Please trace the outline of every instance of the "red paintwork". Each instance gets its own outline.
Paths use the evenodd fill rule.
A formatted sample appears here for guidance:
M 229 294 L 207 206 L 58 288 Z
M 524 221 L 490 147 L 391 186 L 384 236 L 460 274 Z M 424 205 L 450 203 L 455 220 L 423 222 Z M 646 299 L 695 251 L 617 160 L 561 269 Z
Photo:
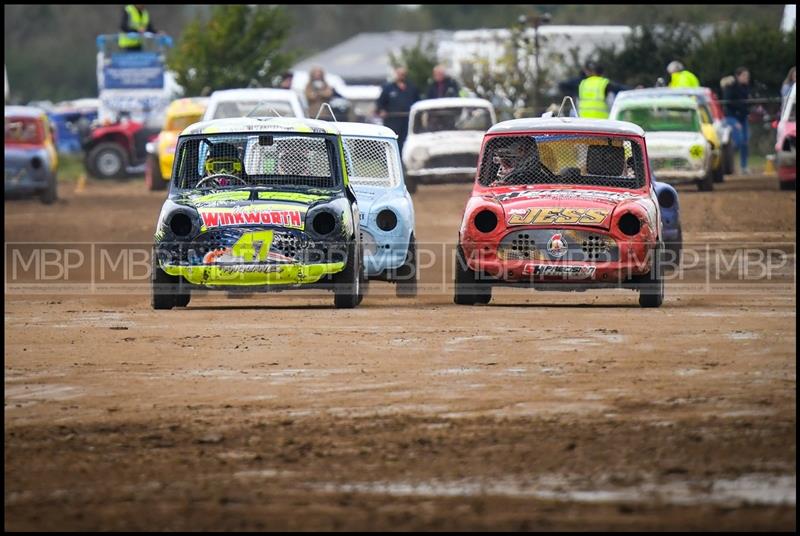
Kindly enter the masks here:
M 24 123 L 27 125 L 33 125 L 35 128 L 35 136 L 31 138 L 23 140 L 5 138 L 5 146 L 19 147 L 22 148 L 39 147 L 44 145 L 44 127 L 40 118 L 28 117 L 21 117 L 5 116 L 5 122 Z
M 779 126 L 778 133 L 779 133 L 775 147 L 776 152 L 779 156 L 778 160 L 777 171 L 778 177 L 780 182 L 796 182 L 796 165 L 781 165 L 783 159 L 779 157 L 785 152 L 783 148 L 784 143 L 787 138 L 796 138 L 796 122 L 792 121 L 787 121 Z
M 713 120 L 724 120 L 725 115 L 722 107 L 719 101 L 713 91 L 709 88 L 703 88 L 705 92 L 709 99 L 710 104 L 711 112 L 713 116 Z
M 114 141 L 124 146 L 129 155 L 133 155 L 135 151 L 134 140 L 134 135 L 143 128 L 143 124 L 135 121 L 128 121 L 124 122 L 100 126 L 92 130 L 91 135 L 93 145 L 105 140 Z
M 532 276 L 523 274 L 524 269 L 537 265 L 559 265 L 596 267 L 592 278 L 576 280 L 557 277 L 535 278 L 537 284 L 550 282 L 562 284 L 588 285 L 592 283 L 609 284 L 627 279 L 632 275 L 640 275 L 649 272 L 649 252 L 658 244 L 660 233 L 660 208 L 651 186 L 649 166 L 644 138 L 597 131 L 590 134 L 629 139 L 640 144 L 645 160 L 645 186 L 640 189 L 627 189 L 593 186 L 557 185 L 534 185 L 491 187 L 482 186 L 478 180 L 487 141 L 496 136 L 511 136 L 543 134 L 542 130 L 497 134 L 487 134 L 484 138 L 474 188 L 465 208 L 459 233 L 459 242 L 470 269 L 489 274 L 507 283 L 529 283 L 533 281 Z M 614 238 L 619 248 L 619 262 L 587 262 L 560 260 L 508 260 L 497 257 L 497 247 L 509 232 L 527 230 L 581 230 Z M 609 214 L 597 225 L 548 224 L 544 225 L 507 225 L 511 211 L 519 213 L 526 209 L 546 208 L 595 209 L 608 210 Z M 567 191 L 566 195 L 580 196 L 618 194 L 625 199 L 540 199 L 520 198 L 501 200 L 504 194 L 515 192 L 533 192 L 537 195 L 544 195 L 553 190 Z M 498 220 L 497 228 L 484 234 L 475 227 L 474 216 L 484 208 L 494 212 Z M 618 228 L 618 221 L 625 212 L 632 212 L 640 219 L 641 231 L 632 237 L 626 235 Z M 559 134 L 587 134 L 587 132 L 559 132 Z

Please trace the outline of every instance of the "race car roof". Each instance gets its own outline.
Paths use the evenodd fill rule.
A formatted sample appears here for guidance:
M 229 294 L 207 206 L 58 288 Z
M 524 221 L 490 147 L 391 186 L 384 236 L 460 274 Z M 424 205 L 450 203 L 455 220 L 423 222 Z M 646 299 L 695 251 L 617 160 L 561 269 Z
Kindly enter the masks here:
M 218 119 L 200 122 L 191 125 L 182 131 L 181 135 L 211 134 L 252 132 L 282 132 L 339 134 L 336 124 L 330 122 L 305 118 L 261 117 L 239 117 L 233 118 Z
M 707 97 L 711 89 L 705 87 L 689 88 L 676 88 L 660 87 L 658 88 L 646 88 L 622 91 L 616 94 L 615 100 L 639 97 L 678 96 L 687 95 Z
M 456 97 L 452 98 L 445 98 L 427 99 L 418 101 L 412 105 L 411 110 L 427 109 L 431 109 L 449 107 L 465 107 L 469 106 L 474 107 L 483 107 L 492 108 L 493 106 L 489 100 L 478 98 L 467 98 Z
M 397 138 L 397 134 L 391 129 L 385 126 L 366 123 L 346 122 L 338 122 L 335 124 L 339 132 L 344 136 L 359 136 L 372 137 Z
M 655 107 L 667 107 L 676 108 L 697 109 L 698 104 L 692 97 L 686 96 L 643 96 L 627 98 L 620 102 L 615 102 L 614 109 L 644 108 Z
M 5 117 L 24 117 L 37 118 L 46 113 L 43 109 L 30 106 L 22 106 L 12 105 L 4 107 L 5 113 Z
M 638 136 L 644 136 L 644 130 L 636 124 L 624 121 L 597 119 L 590 119 L 566 117 L 528 118 L 517 119 L 500 122 L 489 129 L 487 134 L 511 133 L 524 133 L 530 131 L 565 132 L 588 132 L 601 134 L 605 133 Z

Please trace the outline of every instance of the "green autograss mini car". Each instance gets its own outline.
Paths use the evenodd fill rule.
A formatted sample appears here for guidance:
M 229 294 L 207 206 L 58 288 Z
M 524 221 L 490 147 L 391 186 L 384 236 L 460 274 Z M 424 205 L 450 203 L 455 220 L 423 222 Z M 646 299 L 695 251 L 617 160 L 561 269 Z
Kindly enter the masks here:
M 334 124 L 308 119 L 284 118 L 235 118 L 198 123 L 185 129 L 179 137 L 168 198 L 163 205 L 156 229 L 153 262 L 153 308 L 162 309 L 188 305 L 193 288 L 221 289 L 276 290 L 303 288 L 324 288 L 334 292 L 334 303 L 337 308 L 353 308 L 362 300 L 364 275 L 359 228 L 359 212 L 355 196 L 349 183 L 341 135 Z

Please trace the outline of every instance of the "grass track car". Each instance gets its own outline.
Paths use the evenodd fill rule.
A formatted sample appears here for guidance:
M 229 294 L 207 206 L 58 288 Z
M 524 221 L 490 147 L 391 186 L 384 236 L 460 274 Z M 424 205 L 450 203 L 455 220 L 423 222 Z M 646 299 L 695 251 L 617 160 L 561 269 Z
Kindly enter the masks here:
M 459 232 L 455 271 L 455 303 L 469 305 L 490 302 L 493 286 L 504 285 L 531 287 L 543 290 L 584 290 L 588 288 L 622 287 L 637 290 L 641 307 L 658 307 L 663 303 L 664 293 L 662 260 L 664 247 L 658 202 L 651 181 L 644 131 L 634 124 L 618 121 L 569 118 L 539 118 L 504 121 L 492 127 L 485 136 L 472 195 L 466 204 Z
M 703 130 L 701 115 L 697 102 L 689 97 L 657 97 L 653 98 L 629 98 L 615 104 L 610 114 L 610 119 L 635 123 L 645 130 L 653 169 L 661 181 L 678 184 L 688 182 L 695 183 L 700 191 L 712 191 L 714 182 L 714 149 Z
M 357 196 L 361 220 L 361 235 L 364 252 L 365 271 L 368 278 L 396 283 L 396 294 L 400 297 L 414 297 L 417 291 L 417 263 L 414 210 L 412 200 L 404 181 L 396 133 L 387 127 L 369 124 L 340 122 L 335 124 L 343 136 L 349 179 Z
M 408 188 L 411 193 L 415 192 L 418 183 L 428 183 L 454 181 L 471 181 L 474 177 L 483 134 L 497 121 L 493 105 L 485 99 L 473 98 L 440 98 L 418 101 L 410 108 L 408 135 L 403 146 L 403 160 Z
M 164 190 L 168 185 L 170 180 L 178 135 L 187 127 L 201 120 L 208 100 L 207 98 L 196 97 L 176 99 L 166 109 L 163 128 L 154 141 L 147 143 L 146 150 L 148 154 L 145 172 L 145 184 L 149 190 Z
M 363 255 L 359 233 L 359 213 L 355 195 L 349 183 L 341 135 L 332 123 L 306 119 L 284 118 L 238 118 L 197 123 L 185 129 L 179 138 L 169 195 L 162 208 L 155 234 L 153 277 L 153 308 L 162 309 L 188 305 L 192 288 L 267 290 L 281 290 L 297 288 L 322 288 L 334 291 L 334 303 L 337 308 L 354 308 L 362 299 Z
M 43 204 L 52 204 L 57 199 L 57 177 L 58 159 L 51 125 L 45 112 L 37 108 L 24 106 L 6 106 L 4 110 L 5 132 L 4 160 L 5 164 L 5 196 L 31 194 L 38 195 Z
M 777 124 L 777 140 L 775 145 L 777 161 L 777 170 L 780 190 L 796 190 L 796 85 L 793 85 L 790 93 L 785 102 L 780 119 Z

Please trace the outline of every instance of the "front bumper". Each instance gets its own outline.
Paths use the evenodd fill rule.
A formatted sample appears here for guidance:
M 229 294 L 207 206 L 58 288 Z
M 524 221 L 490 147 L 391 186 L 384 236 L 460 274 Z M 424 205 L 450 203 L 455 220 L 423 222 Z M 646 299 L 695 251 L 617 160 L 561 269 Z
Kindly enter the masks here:
M 4 190 L 6 194 L 26 193 L 35 192 L 47 188 L 51 179 L 51 174 L 45 171 L 34 172 L 26 168 L 18 169 L 13 169 L 6 168 L 5 173 Z
M 294 286 L 316 283 L 325 276 L 341 272 L 346 267 L 344 262 L 305 265 L 299 264 L 253 264 L 193 266 L 175 265 L 162 265 L 162 269 L 168 274 L 174 276 L 182 276 L 188 283 L 209 287 L 289 285 Z

